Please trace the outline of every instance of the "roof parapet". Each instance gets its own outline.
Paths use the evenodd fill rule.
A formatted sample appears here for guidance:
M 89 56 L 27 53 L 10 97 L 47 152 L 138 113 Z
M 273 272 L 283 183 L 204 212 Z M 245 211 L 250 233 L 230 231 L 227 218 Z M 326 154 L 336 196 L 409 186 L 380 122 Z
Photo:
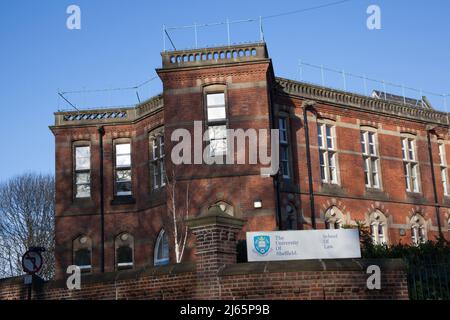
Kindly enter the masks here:
M 253 43 L 216 47 L 174 51 L 166 51 L 161 53 L 163 70 L 164 69 L 188 67 L 207 66 L 228 63 L 245 62 L 261 60 L 265 60 L 269 58 L 267 48 L 265 42 L 261 42 L 257 43 Z
M 375 98 L 315 85 L 277 77 L 276 81 L 279 86 L 279 90 L 287 94 L 303 98 L 342 105 L 356 108 L 362 110 L 387 114 L 393 116 L 398 116 L 448 126 L 449 124 L 449 115 L 448 113 L 426 108 L 420 108 Z
M 55 112 L 55 126 L 86 125 L 91 125 L 126 122 L 131 122 L 163 107 L 163 99 L 162 95 L 157 95 L 133 107 L 125 108 L 118 107 L 118 108 L 95 109 L 89 110 L 71 111 Z

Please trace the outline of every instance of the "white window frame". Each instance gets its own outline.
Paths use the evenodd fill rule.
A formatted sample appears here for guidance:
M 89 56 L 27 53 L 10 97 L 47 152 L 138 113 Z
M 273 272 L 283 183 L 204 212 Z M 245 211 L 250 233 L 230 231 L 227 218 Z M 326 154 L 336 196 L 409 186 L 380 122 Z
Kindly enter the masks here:
M 428 242 L 427 241 L 427 233 L 426 224 L 424 219 L 421 215 L 417 214 L 415 214 L 411 219 L 411 237 L 413 245 L 417 245 Z
M 286 115 L 281 115 L 278 120 L 279 133 L 280 151 L 280 158 L 281 172 L 284 179 L 291 179 L 291 164 L 290 157 L 289 134 L 289 130 L 288 119 Z
M 445 144 L 441 141 L 438 146 L 439 146 L 439 151 L 440 167 L 442 183 L 444 196 L 449 196 L 448 174 L 447 162 L 446 159 Z
M 370 226 L 370 230 L 373 243 L 377 245 L 387 245 L 388 243 L 388 228 L 387 219 L 385 215 L 381 212 L 379 210 L 375 210 L 370 216 L 370 220 L 369 222 Z
M 406 192 L 416 193 L 420 193 L 421 191 L 420 177 L 419 168 L 419 164 L 417 160 L 417 154 L 416 150 L 417 146 L 415 138 L 407 137 L 402 137 L 402 154 L 404 169 L 406 188 Z
M 114 144 L 115 168 L 114 172 L 115 176 L 114 175 L 115 185 L 115 195 L 118 196 L 131 196 L 132 194 L 132 148 L 131 141 L 127 141 L 129 142 L 117 142 Z M 117 162 L 117 158 L 120 156 L 129 156 L 129 160 L 130 164 L 128 165 L 119 165 Z M 118 186 L 118 184 L 122 183 L 126 183 L 129 182 L 131 186 L 131 190 L 129 191 L 119 191 Z M 123 179 L 119 180 L 118 177 L 118 172 L 120 172 L 121 171 L 130 171 L 130 179 Z M 130 152 L 128 153 L 118 153 L 117 146 L 119 146 L 120 145 L 129 145 Z
M 154 248 L 154 266 L 158 266 L 165 265 L 169 264 L 170 257 L 169 242 L 166 233 L 164 229 L 162 229 L 159 234 L 156 242 Z M 165 238 L 167 241 L 167 250 L 168 256 L 164 258 L 160 259 L 158 258 L 159 252 L 159 248 L 161 243 Z
M 365 179 L 365 184 L 367 188 L 381 189 L 380 160 L 378 153 L 378 143 L 377 136 L 376 132 L 364 129 L 361 129 L 360 133 L 362 153 L 363 155 L 363 160 Z
M 156 190 L 166 186 L 165 167 L 164 160 L 165 156 L 164 149 L 164 131 L 161 131 L 154 135 L 150 135 L 151 152 L 150 157 L 150 165 L 152 174 L 151 179 L 151 184 L 152 190 Z
M 74 146 L 74 188 L 75 198 L 79 199 L 86 198 L 91 198 L 91 149 L 90 145 L 81 144 Z M 77 150 L 83 148 L 88 148 L 88 156 L 82 158 L 88 158 L 88 165 L 85 167 L 80 167 L 78 160 L 79 158 L 77 154 Z M 82 186 L 80 185 L 88 186 L 88 193 L 78 194 L 78 186 Z M 87 175 L 88 181 L 83 183 L 79 182 L 78 177 L 81 175 Z
M 320 171 L 322 183 L 332 184 L 339 185 L 339 180 L 336 144 L 336 134 L 335 125 L 332 124 L 319 122 L 318 125 L 319 158 Z M 329 129 L 329 136 L 327 130 L 327 129 Z
M 210 157 L 219 157 L 227 155 L 228 148 L 227 143 L 227 120 L 226 95 L 225 91 L 212 91 L 205 93 L 206 115 L 206 121 L 208 129 L 208 145 L 209 153 L 208 153 Z M 217 96 L 222 94 L 223 98 L 223 104 L 209 104 L 209 97 Z M 210 110 L 213 111 L 215 109 L 223 109 L 223 113 L 224 117 L 220 118 L 216 117 L 212 117 L 212 112 L 210 114 Z M 215 145 L 220 146 L 220 149 L 215 149 Z M 222 128 L 225 127 L 225 130 Z

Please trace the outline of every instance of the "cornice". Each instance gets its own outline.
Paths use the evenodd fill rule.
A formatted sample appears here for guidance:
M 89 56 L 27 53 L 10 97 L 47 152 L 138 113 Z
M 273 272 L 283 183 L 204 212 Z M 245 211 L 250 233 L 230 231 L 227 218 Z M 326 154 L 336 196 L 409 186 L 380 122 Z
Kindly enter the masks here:
M 438 124 L 442 126 L 449 126 L 448 113 L 438 111 L 424 108 L 417 108 L 360 95 L 314 85 L 277 77 L 276 80 L 276 90 L 284 94 L 315 101 L 330 103 L 344 107 L 352 107 L 364 111 L 379 113 L 390 116 L 400 117 L 423 122 Z

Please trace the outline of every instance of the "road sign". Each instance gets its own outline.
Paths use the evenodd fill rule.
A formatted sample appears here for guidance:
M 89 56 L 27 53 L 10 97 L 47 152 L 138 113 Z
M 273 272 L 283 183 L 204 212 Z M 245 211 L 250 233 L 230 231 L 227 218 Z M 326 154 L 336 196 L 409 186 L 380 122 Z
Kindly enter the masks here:
M 29 250 L 22 256 L 22 266 L 24 271 L 29 274 L 34 274 L 38 272 L 39 272 L 42 267 L 43 263 L 43 259 L 39 251 Z

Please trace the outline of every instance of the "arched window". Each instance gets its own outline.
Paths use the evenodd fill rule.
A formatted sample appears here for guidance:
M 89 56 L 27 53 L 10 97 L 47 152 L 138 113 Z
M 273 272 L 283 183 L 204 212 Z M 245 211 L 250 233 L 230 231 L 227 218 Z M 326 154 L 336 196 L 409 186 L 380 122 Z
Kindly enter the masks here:
M 411 218 L 410 222 L 411 226 L 411 232 L 412 242 L 415 246 L 416 245 L 427 242 L 427 235 L 426 226 L 424 218 L 420 215 L 416 214 Z
M 377 210 L 370 214 L 369 219 L 370 230 L 372 238 L 374 244 L 382 245 L 383 244 L 388 244 L 387 237 L 388 234 L 387 219 L 386 217 L 381 211 Z
M 129 269 L 133 268 L 134 264 L 134 238 L 128 233 L 122 233 L 116 237 L 115 241 L 116 263 L 117 270 L 122 270 Z
M 79 267 L 83 273 L 91 272 L 92 268 L 91 259 L 92 261 L 92 241 L 89 237 L 84 235 L 80 235 L 80 236 L 73 240 L 73 264 Z
M 164 229 L 159 233 L 155 246 L 154 253 L 154 265 L 156 266 L 165 265 L 169 264 L 169 244 L 167 235 Z
M 344 216 L 340 210 L 337 207 L 333 206 L 328 209 L 325 214 L 325 224 L 327 229 L 341 229 L 344 224 Z

